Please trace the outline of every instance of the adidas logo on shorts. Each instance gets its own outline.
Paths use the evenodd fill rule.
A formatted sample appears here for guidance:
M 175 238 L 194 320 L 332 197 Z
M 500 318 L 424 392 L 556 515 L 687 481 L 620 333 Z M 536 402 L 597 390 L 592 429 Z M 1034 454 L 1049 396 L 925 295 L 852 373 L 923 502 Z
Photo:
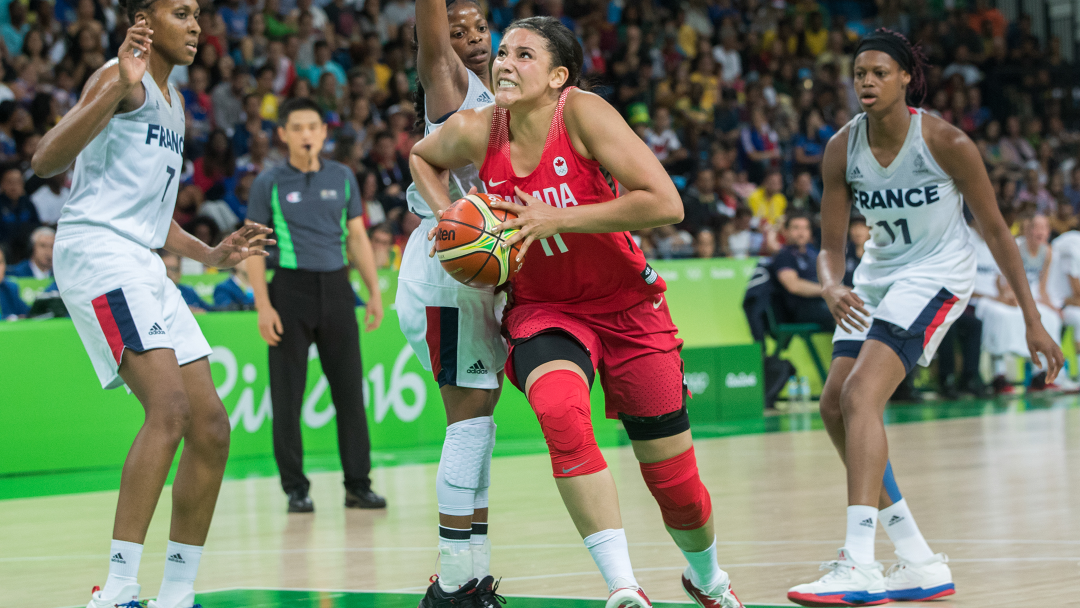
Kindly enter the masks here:
M 467 370 L 467 373 L 472 374 L 486 374 L 489 372 L 485 367 L 482 362 L 478 360 Z
M 154 323 L 149 332 L 149 335 L 153 336 L 154 335 L 165 335 L 166 332 L 162 329 L 158 323 Z
M 115 563 L 122 564 L 126 564 L 126 560 L 122 556 L 120 552 L 112 556 L 110 561 Z
M 894 525 L 904 520 L 903 516 L 895 515 L 889 520 L 888 525 L 890 526 Z
M 863 520 L 862 520 L 859 525 L 865 527 L 872 528 L 876 527 L 872 518 L 867 518 Z
M 177 563 L 182 564 L 186 563 L 180 553 L 173 554 L 168 557 L 168 561 Z

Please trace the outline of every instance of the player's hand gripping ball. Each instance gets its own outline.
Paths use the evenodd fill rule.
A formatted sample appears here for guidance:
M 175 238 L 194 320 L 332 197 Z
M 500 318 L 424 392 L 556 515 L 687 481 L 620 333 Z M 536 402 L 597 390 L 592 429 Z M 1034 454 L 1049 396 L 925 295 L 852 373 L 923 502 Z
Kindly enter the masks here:
M 435 248 L 442 266 L 453 278 L 466 285 L 500 286 L 513 277 L 520 265 L 516 258 L 520 248 L 516 243 L 511 249 L 504 246 L 504 241 L 518 229 L 494 230 L 501 222 L 517 217 L 512 213 L 493 209 L 488 205 L 490 200 L 503 200 L 495 194 L 475 193 L 460 199 L 443 212 L 437 228 Z

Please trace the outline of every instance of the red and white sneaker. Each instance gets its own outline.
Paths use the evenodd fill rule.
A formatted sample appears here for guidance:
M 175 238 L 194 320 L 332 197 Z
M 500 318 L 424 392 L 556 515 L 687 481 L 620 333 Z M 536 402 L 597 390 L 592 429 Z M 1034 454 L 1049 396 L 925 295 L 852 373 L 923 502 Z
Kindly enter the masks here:
M 694 585 L 690 578 L 690 568 L 688 567 L 683 573 L 681 582 L 685 593 L 698 606 L 705 608 L 743 608 L 743 604 L 732 591 L 730 581 L 726 582 L 718 592 L 707 593 Z
M 635 585 L 627 585 L 625 586 L 617 586 L 610 594 L 604 608 L 652 608 L 652 604 L 642 589 Z M 617 582 L 624 579 L 616 579 Z

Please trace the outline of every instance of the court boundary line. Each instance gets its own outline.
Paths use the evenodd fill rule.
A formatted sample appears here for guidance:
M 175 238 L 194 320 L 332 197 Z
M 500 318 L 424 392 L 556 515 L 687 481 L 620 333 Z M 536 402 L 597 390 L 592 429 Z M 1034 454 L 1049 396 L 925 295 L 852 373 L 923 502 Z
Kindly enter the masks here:
M 253 587 L 245 586 L 235 586 L 201 591 L 197 593 L 214 593 L 232 591 L 291 591 L 325 593 L 345 593 L 349 594 L 360 593 L 386 594 L 390 593 L 399 594 L 408 594 L 412 592 L 393 591 L 357 590 L 314 588 Z M 586 601 L 605 601 L 607 598 L 572 596 L 544 596 L 525 594 L 505 595 L 508 598 L 573 600 Z M 758 603 L 753 605 L 768 608 L 788 608 L 791 604 L 762 604 Z M 693 605 L 693 603 L 684 601 L 672 601 L 658 600 L 666 604 Z

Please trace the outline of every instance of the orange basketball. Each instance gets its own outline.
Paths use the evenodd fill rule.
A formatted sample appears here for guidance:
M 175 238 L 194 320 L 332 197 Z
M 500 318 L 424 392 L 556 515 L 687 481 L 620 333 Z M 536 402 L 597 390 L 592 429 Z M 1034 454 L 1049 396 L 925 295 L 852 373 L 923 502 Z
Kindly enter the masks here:
M 493 200 L 504 200 L 496 195 L 480 193 L 467 196 L 457 201 L 444 212 L 438 226 L 436 241 L 436 250 L 442 266 L 453 278 L 466 285 L 500 286 L 509 280 L 517 271 L 520 265 L 516 258 L 520 248 L 517 243 L 510 249 L 502 246 L 505 240 L 518 231 L 514 229 L 497 231 L 493 228 L 508 218 L 513 219 L 517 215 L 500 210 L 492 209 L 488 203 Z

